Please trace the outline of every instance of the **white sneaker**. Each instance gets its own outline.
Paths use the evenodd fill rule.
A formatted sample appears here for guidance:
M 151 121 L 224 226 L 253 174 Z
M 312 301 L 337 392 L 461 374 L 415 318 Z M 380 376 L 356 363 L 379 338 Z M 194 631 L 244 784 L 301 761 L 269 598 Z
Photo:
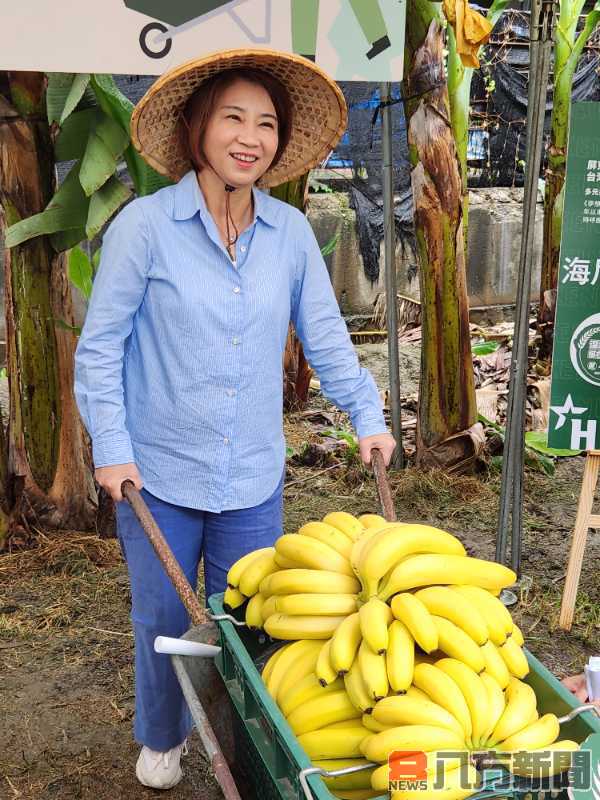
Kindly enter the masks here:
M 165 752 L 157 752 L 144 745 L 141 751 L 136 766 L 136 775 L 139 782 L 146 787 L 165 790 L 170 789 L 179 783 L 183 776 L 180 764 L 181 755 L 187 755 L 187 741 Z

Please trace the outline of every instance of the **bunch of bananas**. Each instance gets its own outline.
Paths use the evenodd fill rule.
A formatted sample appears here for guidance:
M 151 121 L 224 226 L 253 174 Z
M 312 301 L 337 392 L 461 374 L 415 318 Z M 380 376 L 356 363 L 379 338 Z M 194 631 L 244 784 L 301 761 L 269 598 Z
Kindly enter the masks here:
M 337 511 L 318 522 L 307 523 L 295 534 L 281 536 L 273 546 L 247 555 L 230 568 L 225 603 L 234 608 L 246 602 L 245 617 L 248 627 L 264 630 L 271 638 L 291 641 L 273 654 L 262 672 L 265 684 L 312 762 L 329 770 L 369 763 L 382 765 L 343 777 L 326 780 L 332 793 L 341 798 L 375 797 L 388 790 L 388 755 L 395 750 L 427 752 L 429 773 L 434 781 L 437 751 L 466 751 L 494 748 L 501 751 L 578 749 L 576 742 L 558 741 L 559 723 L 553 714 L 538 715 L 535 692 L 522 680 L 529 671 L 521 632 L 497 595 L 516 580 L 515 574 L 503 565 L 469 557 L 457 537 L 426 525 L 390 523 L 374 514 L 357 517 Z M 460 758 L 444 762 L 447 789 L 443 800 L 461 800 L 477 789 L 477 773 L 471 769 L 469 790 L 458 785 Z M 392 792 L 395 800 L 412 800 L 412 792 Z

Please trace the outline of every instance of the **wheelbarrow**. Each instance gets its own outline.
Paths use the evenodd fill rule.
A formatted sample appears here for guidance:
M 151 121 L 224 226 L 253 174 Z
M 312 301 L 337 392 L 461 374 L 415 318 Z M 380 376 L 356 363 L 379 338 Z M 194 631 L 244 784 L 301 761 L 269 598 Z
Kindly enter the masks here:
M 208 787 L 200 797 L 205 800 L 333 800 L 333 796 L 320 778 L 344 775 L 375 765 L 369 765 L 330 772 L 312 765 L 259 676 L 263 665 L 282 642 L 269 642 L 267 635 L 247 630 L 240 610 L 228 615 L 223 607 L 223 595 L 213 595 L 209 600 L 209 612 L 203 609 L 143 500 L 131 481 L 123 481 L 122 494 L 130 503 L 190 616 L 193 626 L 181 639 L 156 638 L 155 651 L 171 654 L 172 663 L 219 787 L 214 790 Z M 600 733 L 600 719 L 593 705 L 578 706 L 574 698 L 535 657 L 527 653 L 531 671 L 527 679 L 536 691 L 540 713 L 555 712 L 564 724 L 560 736 L 581 742 L 592 733 Z M 484 787 L 469 800 L 489 800 L 500 797 L 520 800 L 533 791 L 544 795 L 544 786 L 519 778 L 516 784 L 508 784 L 505 770 L 487 770 L 484 774 Z M 373 466 L 384 517 L 391 522 L 396 518 L 381 452 L 373 451 Z M 547 797 L 568 800 L 566 789 L 558 794 L 553 784 L 547 791 Z
M 167 56 L 171 49 L 174 37 L 219 14 L 226 13 L 252 43 L 263 44 L 271 42 L 271 16 L 272 0 L 265 0 L 264 33 L 259 35 L 253 32 L 237 12 L 236 8 L 249 0 L 172 0 L 166 3 L 162 0 L 124 0 L 125 6 L 128 8 L 159 20 L 146 24 L 140 32 L 139 43 L 144 54 L 153 59 L 161 59 Z

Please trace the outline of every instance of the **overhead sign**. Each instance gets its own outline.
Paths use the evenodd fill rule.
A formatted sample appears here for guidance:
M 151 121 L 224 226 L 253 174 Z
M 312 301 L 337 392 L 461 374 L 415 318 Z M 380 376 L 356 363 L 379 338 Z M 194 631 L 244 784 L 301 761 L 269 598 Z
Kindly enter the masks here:
M 219 50 L 248 47 L 262 47 L 300 54 L 313 59 L 337 80 L 399 81 L 402 77 L 406 1 L 400 0 L 100 0 L 22 0 L 18 2 L 3 2 L 0 7 L 0 69 L 66 72 L 90 72 L 158 75 L 188 60 Z
M 554 343 L 548 444 L 552 447 L 579 450 L 600 449 L 600 183 L 600 102 L 580 102 L 572 105 L 567 164 Z

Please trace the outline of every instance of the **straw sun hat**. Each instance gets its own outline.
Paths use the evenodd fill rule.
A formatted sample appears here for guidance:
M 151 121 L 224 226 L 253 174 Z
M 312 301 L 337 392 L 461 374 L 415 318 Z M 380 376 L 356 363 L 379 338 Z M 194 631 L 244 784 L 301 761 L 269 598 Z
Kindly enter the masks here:
M 158 172 L 174 180 L 178 180 L 193 167 L 181 123 L 182 113 L 189 98 L 203 81 L 224 70 L 235 68 L 254 68 L 262 70 L 279 79 L 289 92 L 293 109 L 292 131 L 290 141 L 277 165 L 262 176 L 260 183 L 264 187 L 274 186 L 297 177 L 323 162 L 338 142 L 347 125 L 347 109 L 343 95 L 336 83 L 322 69 L 303 57 L 271 50 L 253 49 L 238 49 L 217 53 L 188 62 L 164 74 L 137 104 L 131 119 L 131 134 L 134 145 L 144 159 Z

